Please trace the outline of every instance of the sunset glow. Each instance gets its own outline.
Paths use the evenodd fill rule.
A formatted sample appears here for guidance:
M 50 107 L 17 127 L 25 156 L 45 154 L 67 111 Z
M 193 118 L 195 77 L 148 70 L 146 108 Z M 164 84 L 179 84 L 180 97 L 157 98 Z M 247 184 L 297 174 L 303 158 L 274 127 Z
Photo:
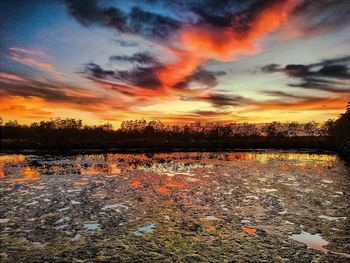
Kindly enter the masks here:
M 112 123 L 116 129 L 123 120 L 135 119 L 158 120 L 169 123 L 186 123 L 195 121 L 244 122 L 260 123 L 274 121 L 322 122 L 336 117 L 343 112 L 350 97 L 349 75 L 350 55 L 350 20 L 348 15 L 350 8 L 348 1 L 323 1 L 289 0 L 265 1 L 261 0 L 243 1 L 170 1 L 86 1 L 76 0 L 54 1 L 15 1 L 1 1 L 0 90 L 0 115 L 4 121 L 15 120 L 25 124 L 58 117 L 82 119 L 87 124 Z

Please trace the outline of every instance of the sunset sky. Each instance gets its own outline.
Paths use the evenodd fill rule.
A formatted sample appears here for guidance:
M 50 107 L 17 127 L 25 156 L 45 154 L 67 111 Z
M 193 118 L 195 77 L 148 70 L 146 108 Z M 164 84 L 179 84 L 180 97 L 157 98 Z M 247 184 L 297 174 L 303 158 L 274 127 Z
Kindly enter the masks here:
M 219 121 L 245 122 L 296 121 L 303 122 L 313 120 L 320 122 L 336 117 L 345 110 L 346 103 L 350 100 L 350 0 L 344 0 L 231 0 L 173 0 L 117 1 L 71 0 L 62 1 L 46 0 L 28 1 L 12 0 L 1 0 L 0 5 L 0 115 L 5 121 L 15 119 L 24 124 L 57 117 L 78 118 L 89 124 L 99 124 L 109 122 L 118 127 L 121 121 L 134 119 L 159 120 L 166 122 Z

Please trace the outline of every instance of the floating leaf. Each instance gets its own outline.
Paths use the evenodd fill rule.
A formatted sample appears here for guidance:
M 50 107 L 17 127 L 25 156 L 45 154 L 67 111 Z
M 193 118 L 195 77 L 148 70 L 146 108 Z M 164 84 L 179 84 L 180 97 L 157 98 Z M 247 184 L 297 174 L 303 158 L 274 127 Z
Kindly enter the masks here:
M 131 184 L 131 186 L 136 187 L 136 188 L 141 186 L 142 185 L 140 181 L 133 181 Z
M 251 235 L 254 235 L 255 237 L 256 233 L 256 229 L 242 226 L 242 230 Z
M 166 187 L 159 187 L 155 190 L 158 192 L 163 194 L 167 194 L 169 191 L 170 190 Z

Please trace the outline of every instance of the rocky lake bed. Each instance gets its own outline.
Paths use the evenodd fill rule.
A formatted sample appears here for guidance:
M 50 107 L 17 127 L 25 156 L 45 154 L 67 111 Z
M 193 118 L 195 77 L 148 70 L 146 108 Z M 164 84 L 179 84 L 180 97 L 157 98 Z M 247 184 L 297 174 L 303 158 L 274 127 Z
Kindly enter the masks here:
M 1 200 L 0 215 L 0 262 L 350 262 L 350 168 L 334 154 L 325 154 L 267 151 L 263 152 L 204 152 L 141 154 L 31 155 L 0 155 L 0 196 Z

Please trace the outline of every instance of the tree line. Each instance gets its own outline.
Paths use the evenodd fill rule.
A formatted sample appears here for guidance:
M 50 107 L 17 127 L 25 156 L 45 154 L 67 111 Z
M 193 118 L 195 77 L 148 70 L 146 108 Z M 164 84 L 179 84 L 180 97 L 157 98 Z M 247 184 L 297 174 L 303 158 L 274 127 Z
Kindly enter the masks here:
M 15 121 L 9 121 L 1 125 L 1 146 L 3 150 L 42 149 L 118 149 L 126 150 L 131 149 L 160 150 L 187 149 L 201 149 L 205 150 L 245 148 L 306 148 L 330 150 L 341 148 L 345 155 L 349 155 L 350 107 L 349 102 L 345 112 L 336 120 L 329 120 L 324 123 L 317 123 L 313 121 L 306 123 L 290 122 L 286 123 L 274 122 L 261 124 L 243 123 L 194 122 L 189 124 L 165 124 L 160 121 L 147 121 L 143 119 L 139 120 L 123 121 L 119 129 L 113 129 L 112 125 L 108 123 L 101 125 L 86 125 L 80 120 L 68 118 L 64 119 L 59 118 L 33 123 L 29 125 L 22 125 Z

